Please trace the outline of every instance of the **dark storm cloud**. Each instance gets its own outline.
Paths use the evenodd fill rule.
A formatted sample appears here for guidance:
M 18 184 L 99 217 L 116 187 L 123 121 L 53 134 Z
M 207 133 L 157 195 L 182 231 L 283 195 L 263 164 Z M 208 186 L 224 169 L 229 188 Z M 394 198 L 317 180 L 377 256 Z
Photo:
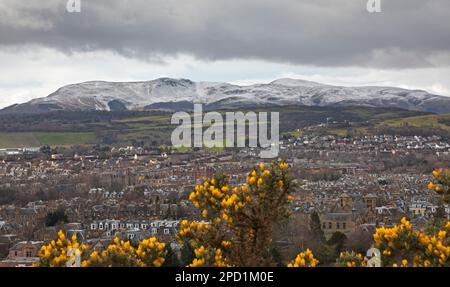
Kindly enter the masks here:
M 66 52 L 89 50 L 111 50 L 132 57 L 154 60 L 161 56 L 183 53 L 191 54 L 200 59 L 214 60 L 235 59 L 263 59 L 269 61 L 322 66 L 363 66 L 391 68 L 450 66 L 450 4 L 448 0 L 382 0 L 382 13 L 369 14 L 366 10 L 366 0 L 178 0 L 82 0 L 82 13 L 68 14 L 65 9 L 66 0 L 28 1 L 0 0 L 0 45 L 12 45 L 35 44 L 56 48 Z

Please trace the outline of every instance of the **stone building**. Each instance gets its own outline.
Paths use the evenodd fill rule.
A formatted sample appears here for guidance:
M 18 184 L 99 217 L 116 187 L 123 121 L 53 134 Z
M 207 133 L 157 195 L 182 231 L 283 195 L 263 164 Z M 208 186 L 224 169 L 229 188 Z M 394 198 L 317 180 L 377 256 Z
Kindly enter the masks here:
M 322 228 L 326 236 L 329 237 L 335 232 L 339 232 L 343 233 L 347 236 L 356 230 L 359 225 L 369 223 L 374 223 L 376 220 L 375 206 L 376 208 L 376 198 L 370 195 L 364 196 L 359 199 L 355 199 L 346 193 L 343 193 L 329 212 L 322 214 L 321 218 Z

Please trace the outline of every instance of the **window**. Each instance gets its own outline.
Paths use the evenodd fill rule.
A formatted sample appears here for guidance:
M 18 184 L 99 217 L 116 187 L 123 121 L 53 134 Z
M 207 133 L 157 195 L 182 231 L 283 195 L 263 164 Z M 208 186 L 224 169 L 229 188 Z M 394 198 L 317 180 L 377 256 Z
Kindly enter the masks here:
M 343 229 L 346 229 L 346 222 L 343 222 L 342 225 Z
M 168 235 L 169 233 L 170 235 L 170 230 L 167 228 L 164 229 L 164 234 Z
M 322 227 L 324 229 L 326 229 L 326 224 L 327 223 L 323 222 Z
M 329 229 L 332 229 L 332 222 L 329 222 Z
M 33 257 L 32 252 L 30 251 L 26 251 L 26 257 Z
M 152 234 L 157 234 L 157 228 L 152 228 Z
M 340 223 L 338 221 L 336 224 L 336 228 L 339 229 L 340 229 Z

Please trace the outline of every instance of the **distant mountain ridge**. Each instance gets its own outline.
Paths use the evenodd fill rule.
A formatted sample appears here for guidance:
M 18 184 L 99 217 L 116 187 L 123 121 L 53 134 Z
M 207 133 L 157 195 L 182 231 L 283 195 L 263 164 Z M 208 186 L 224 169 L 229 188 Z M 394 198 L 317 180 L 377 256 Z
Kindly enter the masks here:
M 450 113 L 450 98 L 433 94 L 420 90 L 410 90 L 392 87 L 378 87 L 374 86 L 360 87 L 350 87 L 336 86 L 295 79 L 279 79 L 267 84 L 257 84 L 246 86 L 242 86 L 218 82 L 196 82 L 186 79 L 161 78 L 156 80 L 137 82 L 113 82 L 95 81 L 69 85 L 63 87 L 46 97 L 35 99 L 23 104 L 14 105 L 3 109 L 0 113 L 45 113 L 53 111 L 115 111 L 159 109 L 182 110 L 190 109 L 194 103 L 202 103 L 211 109 L 269 106 L 300 105 L 311 106 L 365 106 L 369 107 L 398 108 L 415 111 L 438 113 Z

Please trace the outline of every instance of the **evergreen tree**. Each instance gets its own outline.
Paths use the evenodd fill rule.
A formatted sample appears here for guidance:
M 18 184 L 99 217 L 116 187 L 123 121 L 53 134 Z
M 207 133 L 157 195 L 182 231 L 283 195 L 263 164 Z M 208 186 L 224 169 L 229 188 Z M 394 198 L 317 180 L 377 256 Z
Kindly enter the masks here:
M 432 235 L 436 234 L 439 230 L 443 229 L 447 222 L 446 214 L 445 212 L 445 208 L 442 201 L 441 201 L 433 217 L 427 224 L 426 228 L 426 232 L 431 235 Z
M 311 214 L 310 221 L 310 230 L 315 241 L 322 243 L 326 242 L 324 233 L 321 227 L 321 224 L 320 219 L 316 211 Z
M 287 265 L 283 264 L 283 260 L 281 255 L 277 248 L 273 247 L 271 250 L 272 257 L 274 262 L 275 262 L 277 268 L 278 267 L 284 267 Z
M 334 247 L 329 245 L 325 243 L 314 242 L 311 246 L 311 249 L 316 256 L 316 258 L 320 261 L 320 265 L 327 266 L 332 263 L 335 262 L 336 258 L 339 254 L 336 254 L 335 251 Z
M 192 263 L 192 262 L 195 258 L 195 254 L 193 249 L 190 244 L 186 243 L 185 243 L 181 249 L 180 254 L 181 252 L 181 256 L 180 260 L 181 266 L 186 266 Z
M 64 211 L 60 209 L 54 212 L 51 212 L 47 214 L 45 220 L 45 224 L 47 227 L 54 226 L 60 223 L 66 223 L 68 222 L 68 218 Z
M 442 202 L 442 201 L 440 202 L 435 214 L 434 215 L 434 219 L 442 219 L 446 220 L 446 217 L 445 208 Z
M 340 232 L 334 232 L 331 237 L 327 242 L 327 244 L 334 247 L 336 255 L 337 256 L 343 251 L 344 245 L 347 239 L 346 235 Z
M 167 252 L 163 266 L 164 267 L 180 267 L 180 262 L 177 256 L 173 250 L 170 244 L 168 244 L 166 248 Z

